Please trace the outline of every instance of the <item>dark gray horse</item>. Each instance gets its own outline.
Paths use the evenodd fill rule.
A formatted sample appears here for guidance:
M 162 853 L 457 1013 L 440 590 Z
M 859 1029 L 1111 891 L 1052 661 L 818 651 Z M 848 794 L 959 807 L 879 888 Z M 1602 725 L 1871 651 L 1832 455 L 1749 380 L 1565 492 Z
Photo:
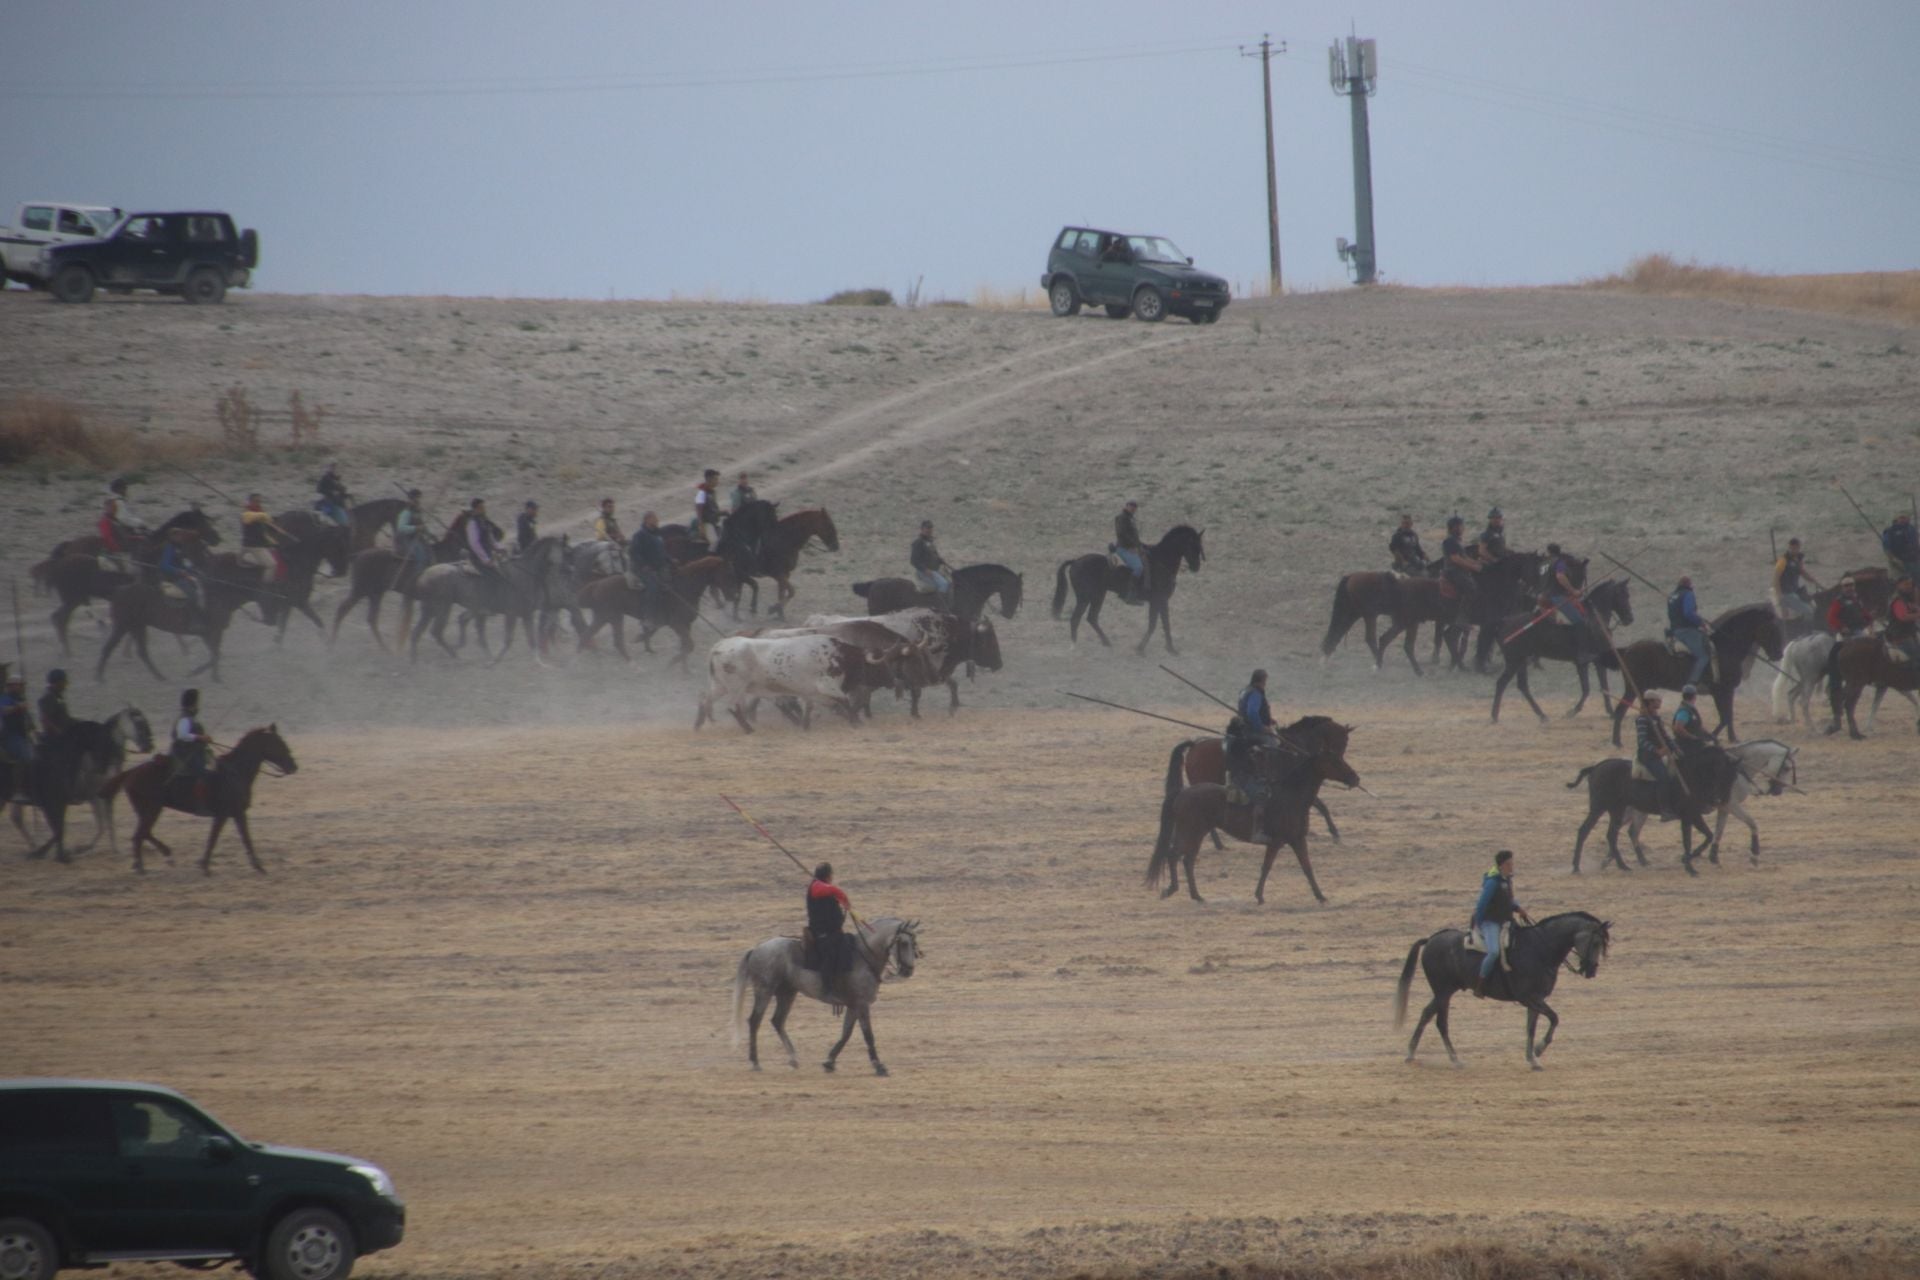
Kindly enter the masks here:
M 1205 558 L 1203 531 L 1181 523 L 1170 529 L 1159 542 L 1141 549 L 1148 566 L 1147 598 L 1143 601 L 1148 607 L 1147 627 L 1135 651 L 1143 653 L 1157 626 L 1161 627 L 1168 653 L 1177 653 L 1171 638 L 1169 605 L 1182 564 L 1197 574 Z M 1077 630 L 1083 617 L 1105 647 L 1111 644 L 1099 622 L 1103 602 L 1109 594 L 1122 595 L 1132 580 L 1130 570 L 1111 562 L 1107 554 L 1093 553 L 1060 563 L 1051 608 L 1053 618 L 1060 619 L 1070 589 L 1076 601 L 1069 621 L 1071 640 L 1077 642 Z
M 1771 738 L 1738 743 L 1700 761 L 1687 775 L 1689 787 L 1696 790 L 1699 810 L 1718 807 L 1707 857 L 1717 866 L 1719 847 L 1729 815 L 1737 817 L 1750 829 L 1750 863 L 1759 865 L 1760 846 L 1757 825 L 1741 803 L 1752 795 L 1778 795 L 1797 781 L 1796 749 Z M 1659 812 L 1651 783 L 1632 781 L 1630 761 L 1614 758 L 1583 769 L 1568 786 L 1570 790 L 1587 780 L 1590 810 L 1576 837 L 1572 870 L 1579 874 L 1582 846 L 1602 813 L 1609 815 L 1608 856 L 1603 862 L 1628 870 L 1618 848 L 1618 835 L 1624 822 L 1640 867 L 1649 866 L 1639 834 L 1647 818 Z M 1683 852 L 1683 867 L 1691 874 L 1697 874 L 1691 862 L 1699 851 Z M 1690 830 L 1683 832 L 1683 846 L 1690 850 Z
M 802 995 L 824 1003 L 845 1005 L 842 1034 L 822 1065 L 831 1073 L 857 1022 L 862 1031 L 876 1075 L 890 1074 L 878 1057 L 869 1015 L 885 970 L 891 965 L 902 979 L 911 977 L 919 958 L 916 921 L 880 916 L 854 932 L 854 960 L 842 990 L 828 994 L 818 972 L 803 968 L 802 943 L 797 937 L 773 937 L 746 951 L 737 967 L 733 997 L 734 1042 L 737 1046 L 743 1019 L 749 1032 L 749 1061 L 756 1072 L 760 1067 L 757 1050 L 757 1029 L 770 1002 L 774 1007 L 772 1026 L 788 1054 L 790 1067 L 798 1067 L 797 1052 L 784 1027 L 795 997 Z M 744 1015 L 746 987 L 751 982 L 754 993 L 751 1014 Z
M 1022 601 L 1023 579 L 1021 575 L 1003 565 L 984 563 L 963 566 L 953 571 L 952 611 L 969 621 L 979 618 L 989 601 L 998 594 L 1002 618 L 1013 619 Z M 851 584 L 853 593 L 867 600 L 870 615 L 875 616 L 912 608 L 946 608 L 946 602 L 934 593 L 923 591 L 909 579 L 889 577 Z
M 427 630 L 449 655 L 458 656 L 444 636 L 445 625 L 456 605 L 483 622 L 488 615 L 501 614 L 508 619 L 503 648 L 492 660 L 498 662 L 509 649 L 516 622 L 525 628 L 536 662 L 540 657 L 540 642 L 536 618 L 542 611 L 572 596 L 566 573 L 566 536 L 543 536 L 516 557 L 498 561 L 496 573 L 483 575 L 452 564 L 435 565 L 421 572 L 412 592 L 421 605 L 420 616 L 410 639 L 410 653 L 417 659 L 418 641 Z M 480 641 L 485 649 L 484 629 Z
M 1538 1059 L 1551 1044 L 1559 1019 L 1545 998 L 1552 993 L 1563 964 L 1589 979 L 1594 977 L 1610 942 L 1610 924 L 1584 912 L 1567 912 L 1546 918 L 1533 927 L 1514 927 L 1507 955 L 1510 972 L 1495 971 L 1486 984 L 1488 998 L 1518 1003 L 1528 1009 L 1526 1059 L 1533 1070 L 1542 1070 Z M 1403 1026 L 1416 961 L 1421 963 L 1433 996 L 1422 1013 L 1408 1046 L 1406 1061 L 1412 1063 L 1421 1037 L 1429 1021 L 1435 1022 L 1454 1066 L 1462 1065 L 1449 1037 L 1448 1007 L 1455 992 L 1472 989 L 1484 956 L 1465 950 L 1465 930 L 1449 928 L 1412 943 L 1399 980 L 1395 1002 L 1395 1027 Z M 1547 1036 L 1536 1045 L 1535 1033 L 1540 1016 L 1548 1018 Z
M 1549 719 L 1531 694 L 1528 669 L 1535 658 L 1574 662 L 1580 684 L 1580 698 L 1565 714 L 1568 719 L 1578 714 L 1590 696 L 1589 665 L 1597 669 L 1604 710 L 1611 715 L 1612 701 L 1607 682 L 1607 668 L 1597 660 L 1607 647 L 1607 639 L 1601 628 L 1617 624 L 1630 625 L 1633 621 L 1628 582 L 1610 579 L 1589 590 L 1585 600 L 1587 636 L 1581 637 L 1575 626 L 1562 624 L 1557 615 L 1543 619 L 1538 613 L 1511 615 L 1496 626 L 1497 638 L 1504 667 L 1496 682 L 1492 708 L 1492 722 L 1498 722 L 1502 698 L 1508 685 L 1513 682 L 1537 717 L 1543 722 Z
M 83 854 L 96 846 L 103 832 L 108 838 L 111 851 L 117 853 L 110 802 L 99 794 L 106 778 L 119 774 L 125 766 L 129 746 L 143 754 L 154 750 L 150 724 L 139 709 L 129 706 L 104 721 L 77 720 L 56 744 L 45 748 L 36 768 L 37 778 L 12 804 L 11 815 L 15 827 L 32 843 L 23 819 L 23 809 L 32 803 L 47 819 L 51 833 L 47 842 L 31 849 L 28 858 L 43 858 L 51 849 L 60 863 L 71 860 L 65 842 L 67 807 L 90 804 L 96 828 L 92 839 L 70 852 Z

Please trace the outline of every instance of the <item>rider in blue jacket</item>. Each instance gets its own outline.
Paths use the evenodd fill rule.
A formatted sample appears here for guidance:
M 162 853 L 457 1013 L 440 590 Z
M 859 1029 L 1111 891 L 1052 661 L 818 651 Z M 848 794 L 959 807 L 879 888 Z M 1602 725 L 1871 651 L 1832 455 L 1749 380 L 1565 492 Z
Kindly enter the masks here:
M 1698 612 L 1697 601 L 1690 576 L 1682 575 L 1667 602 L 1668 621 L 1671 635 L 1688 649 L 1693 657 L 1693 665 L 1685 683 L 1698 684 L 1712 662 L 1708 641 L 1709 626 Z
M 1509 849 L 1497 852 L 1494 865 L 1485 873 L 1471 921 L 1471 928 L 1479 934 L 1486 948 L 1486 956 L 1481 963 L 1474 989 L 1475 996 L 1485 996 L 1487 982 L 1498 966 L 1501 951 L 1500 938 L 1502 927 L 1516 917 L 1531 926 L 1532 919 L 1514 898 L 1512 889 L 1513 855 Z

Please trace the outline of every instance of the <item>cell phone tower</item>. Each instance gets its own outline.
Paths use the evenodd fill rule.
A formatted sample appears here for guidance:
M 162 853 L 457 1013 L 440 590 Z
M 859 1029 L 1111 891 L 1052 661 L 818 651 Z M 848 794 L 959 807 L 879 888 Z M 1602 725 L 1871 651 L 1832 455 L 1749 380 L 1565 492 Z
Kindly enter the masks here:
M 1336 241 L 1337 254 L 1351 266 L 1355 284 L 1366 285 L 1375 282 L 1376 269 L 1369 130 L 1367 100 L 1377 89 L 1376 40 L 1351 36 L 1334 41 L 1330 49 L 1330 80 L 1333 93 L 1349 98 L 1351 109 L 1355 219 L 1355 239 L 1351 244 L 1342 236 Z

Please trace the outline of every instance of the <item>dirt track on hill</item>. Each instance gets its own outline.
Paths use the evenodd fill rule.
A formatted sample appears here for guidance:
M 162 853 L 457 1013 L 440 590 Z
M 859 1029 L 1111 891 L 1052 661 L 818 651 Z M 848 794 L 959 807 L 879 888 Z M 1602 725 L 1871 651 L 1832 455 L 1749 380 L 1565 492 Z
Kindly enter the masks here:
M 1755 802 L 1766 848 L 1754 868 L 1733 836 L 1721 867 L 1682 876 L 1672 827 L 1652 830 L 1648 871 L 1566 874 L 1583 800 L 1562 784 L 1610 749 L 1599 713 L 1539 726 L 1518 702 L 1490 727 L 1483 679 L 1370 672 L 1354 636 L 1324 671 L 1316 649 L 1338 573 L 1379 564 L 1391 514 L 1412 504 L 1432 547 L 1444 512 L 1504 505 L 1515 545 L 1611 549 L 1662 581 L 1690 568 L 1711 610 L 1761 596 L 1768 525 L 1808 537 L 1821 576 L 1874 558 L 1832 475 L 1877 510 L 1903 498 L 1920 456 L 1920 361 L 1912 332 L 1821 316 L 1589 293 L 1378 293 L 1237 308 L 1210 331 L 1014 314 L 253 297 L 216 310 L 113 300 L 83 309 L 0 295 L 0 328 L 20 336 L 1 391 L 60 394 L 152 431 L 210 428 L 212 391 L 242 379 L 269 405 L 293 389 L 336 408 L 327 437 L 361 491 L 427 478 L 441 507 L 480 491 L 501 515 L 534 493 L 557 530 L 604 492 L 675 514 L 699 465 L 753 466 L 764 496 L 832 510 L 844 550 L 804 560 L 797 609 L 850 608 L 846 582 L 901 570 L 914 522 L 931 513 L 951 561 L 1000 560 L 1026 571 L 1026 604 L 998 626 L 1008 668 L 962 687 L 963 711 L 912 725 L 883 699 L 873 726 L 690 731 L 697 680 L 596 655 L 406 663 L 378 656 L 355 620 L 330 651 L 307 629 L 276 652 L 256 623 L 236 624 L 227 686 L 206 690 L 217 736 L 276 718 L 303 768 L 261 787 L 255 825 L 272 872 L 254 877 L 231 848 L 203 880 L 185 855 L 200 824 L 168 817 L 182 862 L 138 880 L 106 853 L 8 872 L 0 978 L 12 994 L 0 1073 L 128 1076 L 178 1085 L 247 1135 L 354 1152 L 388 1165 L 411 1204 L 409 1241 L 367 1274 L 961 1275 L 1330 1258 L 1485 1236 L 1612 1259 L 1665 1240 L 1740 1242 L 1780 1256 L 1869 1248 L 1920 1257 L 1920 1122 L 1910 1072 L 1920 1027 L 1899 963 L 1916 918 L 1913 713 L 1892 702 L 1865 744 L 1785 728 L 1807 793 Z M 1282 715 L 1324 710 L 1358 726 L 1350 758 L 1376 796 L 1330 796 L 1344 842 L 1313 845 L 1325 908 L 1283 859 L 1258 907 L 1248 849 L 1201 856 L 1204 906 L 1141 885 L 1172 726 L 1069 706 L 1068 688 L 1210 723 L 1220 716 L 1130 652 L 1140 614 L 1112 606 L 1113 652 L 1046 617 L 1055 563 L 1104 544 L 1113 508 L 1131 495 L 1150 538 L 1176 520 L 1205 526 L 1209 559 L 1173 600 L 1180 671 L 1228 693 L 1256 662 L 1271 668 Z M 887 986 L 874 1021 L 892 1079 L 873 1079 L 855 1042 L 833 1077 L 816 1067 L 832 1029 L 818 1006 L 795 1012 L 803 1069 L 752 1075 L 726 1033 L 728 983 L 743 948 L 798 921 L 793 871 L 718 801 L 731 793 L 806 856 L 832 856 L 861 909 L 921 917 L 930 954 L 912 981 Z M 1462 917 L 1492 848 L 1519 850 L 1521 899 L 1536 913 L 1581 907 L 1616 921 L 1616 946 L 1594 982 L 1562 977 L 1560 1034 L 1540 1076 L 1525 1071 L 1516 1009 L 1458 1002 L 1459 1073 L 1431 1037 L 1408 1068 L 1389 1003 L 1409 943 Z M 17 520 L 4 554 L 9 576 L 90 518 L 99 478 L 22 472 L 0 480 Z M 222 488 L 263 488 L 276 509 L 303 503 L 317 458 L 278 455 L 195 468 Z M 82 713 L 132 699 L 157 717 L 178 689 L 115 661 L 103 688 L 78 680 Z M 185 478 L 153 476 L 141 505 L 160 515 L 196 493 Z M 1739 702 L 1743 737 L 1770 731 L 1761 668 Z M 1568 672 L 1535 679 L 1550 711 L 1571 700 Z M 1631 636 L 1657 635 L 1658 601 L 1643 592 Z

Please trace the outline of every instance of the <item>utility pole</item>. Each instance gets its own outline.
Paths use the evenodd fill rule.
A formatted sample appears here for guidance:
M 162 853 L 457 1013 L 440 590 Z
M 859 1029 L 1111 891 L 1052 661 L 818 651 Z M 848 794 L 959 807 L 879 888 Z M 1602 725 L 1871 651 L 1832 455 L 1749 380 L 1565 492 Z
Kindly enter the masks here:
M 1377 81 L 1376 41 L 1352 36 L 1334 42 L 1330 50 L 1330 81 L 1334 93 L 1350 99 L 1355 213 L 1355 240 L 1350 245 L 1343 236 L 1337 240 L 1337 254 L 1352 265 L 1355 284 L 1374 284 L 1376 271 L 1369 130 L 1367 100 L 1376 90 Z
M 1241 48 L 1242 57 L 1259 57 L 1262 69 L 1270 267 L 1270 292 L 1273 297 L 1282 293 L 1282 276 L 1277 201 L 1277 190 L 1271 88 L 1270 62 L 1273 55 L 1286 53 L 1285 41 L 1274 43 L 1269 34 L 1263 34 L 1263 39 L 1255 49 Z

